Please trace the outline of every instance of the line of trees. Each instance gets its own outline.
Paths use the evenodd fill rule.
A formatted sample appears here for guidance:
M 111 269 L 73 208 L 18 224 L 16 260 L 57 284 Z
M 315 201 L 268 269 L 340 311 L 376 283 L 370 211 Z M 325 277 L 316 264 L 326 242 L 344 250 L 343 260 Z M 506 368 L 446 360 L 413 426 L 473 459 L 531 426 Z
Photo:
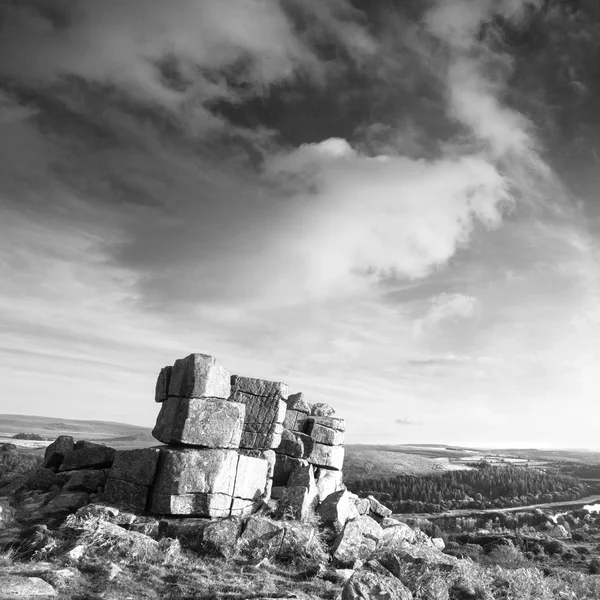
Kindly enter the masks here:
M 376 478 L 359 480 L 348 486 L 352 491 L 361 495 L 372 494 L 385 503 L 396 513 L 432 512 L 463 508 L 481 509 L 486 508 L 520 506 L 529 504 L 575 500 L 596 492 L 600 493 L 600 486 L 584 484 L 574 477 L 530 468 L 507 466 L 493 466 L 485 464 L 471 470 L 459 470 L 429 475 L 417 476 L 401 475 L 391 478 Z

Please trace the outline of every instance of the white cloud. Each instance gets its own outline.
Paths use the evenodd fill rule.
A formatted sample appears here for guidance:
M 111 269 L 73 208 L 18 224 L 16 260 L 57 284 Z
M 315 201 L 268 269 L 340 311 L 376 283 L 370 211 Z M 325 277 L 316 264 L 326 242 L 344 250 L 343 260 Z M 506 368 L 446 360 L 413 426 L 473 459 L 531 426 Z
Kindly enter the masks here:
M 436 161 L 414 160 L 399 156 L 367 156 L 350 147 L 344 140 L 330 139 L 317 144 L 308 144 L 269 159 L 266 168 L 268 174 L 279 178 L 292 189 L 292 198 L 286 201 L 294 206 L 294 227 L 297 237 L 289 241 L 298 247 L 305 262 L 304 276 L 313 279 L 311 287 L 340 289 L 340 285 L 366 278 L 376 281 L 391 277 L 422 278 L 447 262 L 459 248 L 465 247 L 476 224 L 491 228 L 501 224 L 503 210 L 512 204 L 506 181 L 493 165 L 477 155 L 443 159 Z
M 479 304 L 477 298 L 465 294 L 445 292 L 430 299 L 429 303 L 429 307 L 424 317 L 417 322 L 417 328 L 420 330 L 426 330 L 435 329 L 447 322 L 454 322 L 470 318 L 476 316 Z

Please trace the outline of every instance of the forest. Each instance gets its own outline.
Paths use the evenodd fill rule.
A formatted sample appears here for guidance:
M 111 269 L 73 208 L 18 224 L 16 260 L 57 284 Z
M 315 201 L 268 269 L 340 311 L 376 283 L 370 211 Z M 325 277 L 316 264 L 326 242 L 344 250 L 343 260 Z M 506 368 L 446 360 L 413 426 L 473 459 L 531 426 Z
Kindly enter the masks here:
M 479 509 L 523 506 L 531 504 L 575 500 L 596 493 L 600 493 L 599 483 L 584 483 L 574 477 L 527 467 L 505 466 L 494 466 L 483 464 L 471 470 L 459 470 L 420 476 L 400 475 L 392 478 L 366 479 L 358 480 L 348 485 L 350 490 L 360 495 L 372 494 L 387 505 L 396 513 L 431 513 L 464 508 Z

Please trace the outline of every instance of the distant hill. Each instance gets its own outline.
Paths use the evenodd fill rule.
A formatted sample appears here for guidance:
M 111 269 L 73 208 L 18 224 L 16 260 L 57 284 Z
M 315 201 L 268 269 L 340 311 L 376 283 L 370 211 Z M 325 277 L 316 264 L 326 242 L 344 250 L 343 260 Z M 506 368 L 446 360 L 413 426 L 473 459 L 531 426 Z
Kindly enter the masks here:
M 5 414 L 0 414 L 0 438 L 10 438 L 18 433 L 34 433 L 53 439 L 60 435 L 72 435 L 76 440 L 83 439 L 91 441 L 100 441 L 118 447 L 155 445 L 157 441 L 151 436 L 151 429 L 146 427 L 108 421 L 79 420 L 40 416 Z
M 397 445 L 346 445 L 346 451 L 344 465 L 344 480 L 349 482 L 365 478 L 371 478 L 392 477 L 396 475 L 420 475 L 459 469 L 470 468 L 450 461 L 469 455 L 471 451 L 454 448 L 450 449 L 442 445 L 415 445 L 411 446 Z

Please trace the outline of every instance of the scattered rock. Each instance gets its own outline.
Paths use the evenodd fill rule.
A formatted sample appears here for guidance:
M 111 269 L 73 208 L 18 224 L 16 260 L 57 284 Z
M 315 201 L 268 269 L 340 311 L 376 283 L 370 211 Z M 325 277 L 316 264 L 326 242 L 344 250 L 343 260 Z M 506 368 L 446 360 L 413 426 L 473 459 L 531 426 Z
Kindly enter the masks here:
M 254 552 L 267 557 L 274 557 L 279 555 L 284 535 L 284 527 L 282 522 L 273 520 L 263 516 L 251 516 L 246 523 L 244 531 L 241 536 L 240 540 L 243 550 Z
M 336 411 L 332 407 L 325 403 L 316 403 L 312 405 L 311 412 L 311 416 L 328 417 L 334 415 Z
M 369 558 L 376 548 L 382 533 L 382 529 L 376 521 L 368 516 L 361 516 L 346 523 L 341 533 L 337 536 L 332 549 L 333 556 L 340 565 L 347 566 L 351 566 L 358 560 L 365 560 Z
M 384 567 L 376 561 L 369 561 L 366 565 L 353 573 L 344 586 L 342 593 L 342 600 L 413 600 L 412 594 L 402 583 L 398 578 L 393 575 Z
M 24 599 L 27 600 L 36 598 L 41 599 L 56 597 L 56 591 L 49 583 L 38 577 L 28 577 L 13 575 L 0 575 L 0 587 L 2 600 Z
M 72 436 L 62 435 L 57 437 L 55 441 L 50 444 L 46 449 L 42 466 L 45 468 L 58 469 L 65 455 L 74 450 L 74 441 Z
M 287 409 L 297 411 L 309 415 L 311 412 L 311 407 L 308 402 L 305 401 L 303 392 L 299 392 L 288 396 L 286 404 L 287 404 Z
M 317 507 L 317 512 L 321 519 L 323 524 L 334 528 L 337 532 L 341 531 L 348 520 L 356 518 L 360 516 L 353 503 L 350 498 L 350 493 L 346 490 L 341 490 L 330 495 Z
M 202 538 L 205 548 L 219 555 L 227 558 L 233 554 L 239 537 L 241 533 L 241 520 L 231 518 L 209 523 L 203 530 Z
M 79 491 L 67 492 L 61 493 L 51 500 L 44 508 L 44 513 L 55 513 L 62 514 L 75 513 L 80 508 L 88 503 L 89 499 L 89 495 L 87 492 Z
M 370 503 L 370 511 L 379 517 L 383 518 L 390 517 L 393 511 L 386 507 L 374 497 L 370 494 L 367 498 Z

